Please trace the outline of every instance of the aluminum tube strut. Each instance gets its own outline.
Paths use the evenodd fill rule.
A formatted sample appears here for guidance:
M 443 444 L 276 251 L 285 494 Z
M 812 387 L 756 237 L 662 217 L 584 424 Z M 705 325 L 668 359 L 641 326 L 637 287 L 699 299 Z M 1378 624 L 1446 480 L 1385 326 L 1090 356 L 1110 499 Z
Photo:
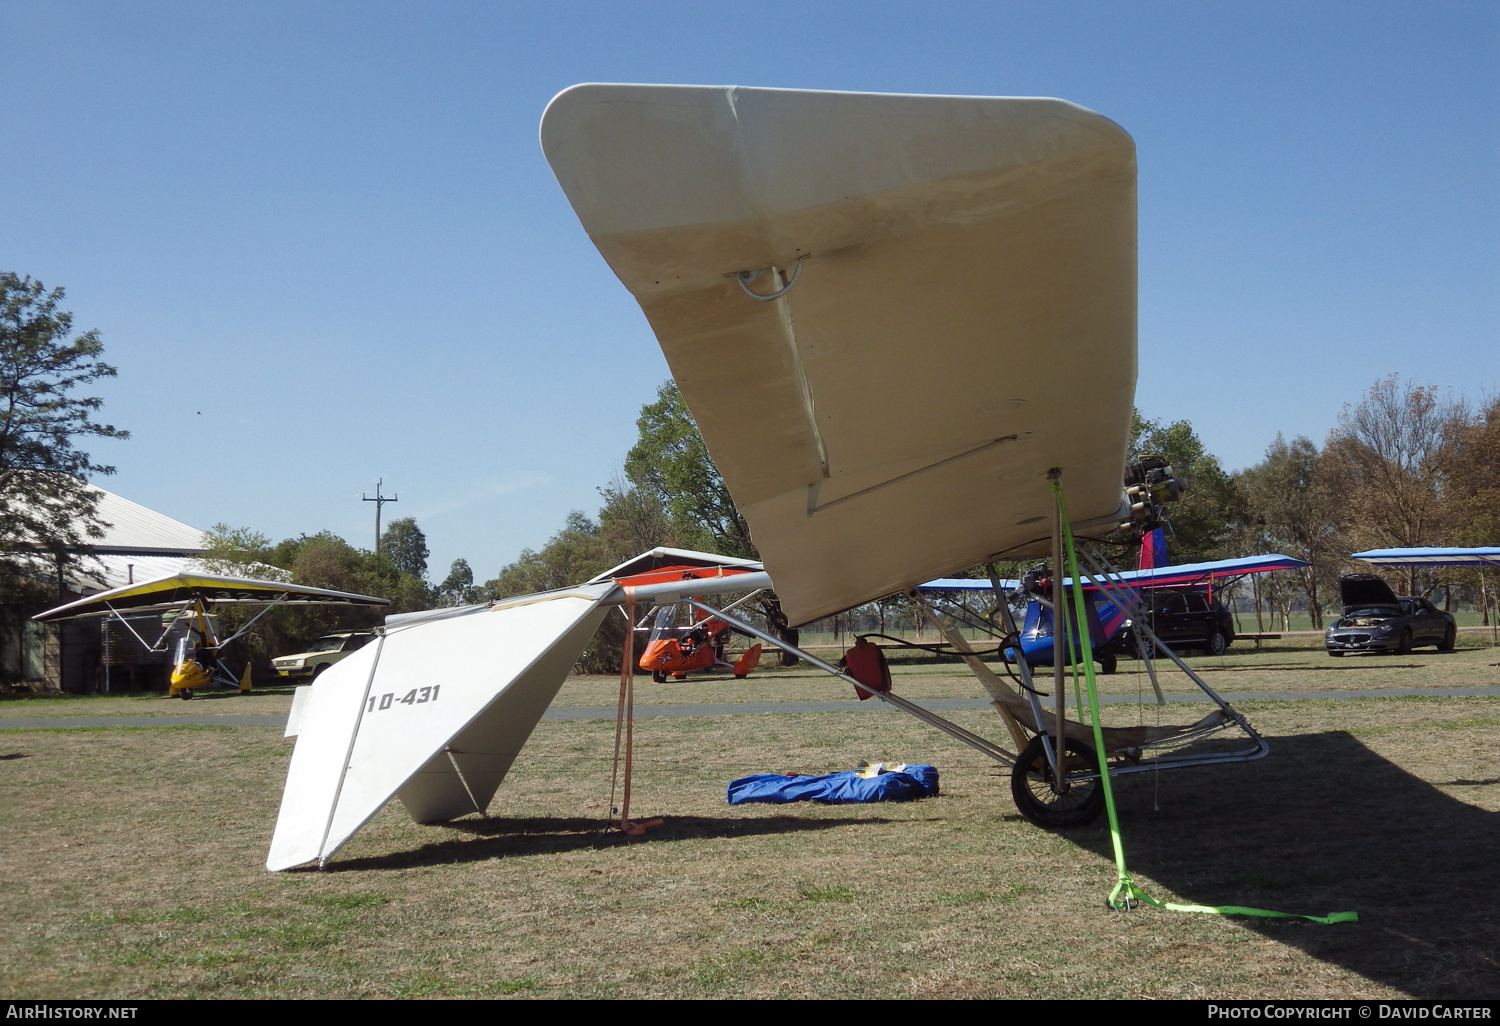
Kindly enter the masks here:
M 1061 796 L 1065 791 L 1065 771 L 1064 767 L 1066 747 L 1065 722 L 1066 694 L 1064 658 L 1071 655 L 1069 623 L 1063 588 L 1063 532 L 1062 511 L 1059 503 L 1054 503 L 1052 520 L 1053 620 L 1053 672 L 1055 691 L 1055 738 L 1059 747 L 1056 753 L 1048 752 L 1053 766 L 1054 776 L 1053 791 Z M 1060 471 L 1054 469 L 1047 475 L 1054 483 L 1060 479 Z
M 1034 717 L 1033 722 L 1040 728 L 1044 723 L 1040 701 L 1031 676 L 1029 663 L 1026 658 L 1021 642 L 1020 632 L 1014 621 L 1008 600 L 999 584 L 998 574 L 992 563 L 987 566 L 992 586 L 1003 618 L 1003 625 L 1008 635 L 1015 638 L 1013 650 L 1026 697 L 1031 705 Z M 1041 734 L 1043 747 L 1050 764 L 1056 764 L 1050 741 L 1043 730 Z
M 1133 592 L 1106 573 L 1088 550 L 1080 546 L 1078 550 L 1085 560 L 1101 576 L 1097 580 L 1085 571 L 1084 576 L 1092 583 L 1099 587 L 1112 602 L 1131 614 L 1132 623 L 1143 622 L 1145 618 L 1140 612 L 1141 607 Z M 1166 700 L 1158 681 L 1153 662 L 1146 651 L 1145 642 L 1140 632 L 1132 631 L 1139 657 L 1145 666 L 1159 706 L 1166 706 Z
M 171 624 L 164 628 L 161 634 L 154 643 L 149 643 L 130 625 L 125 614 L 115 609 L 111 603 L 105 602 L 106 606 L 114 617 L 120 620 L 123 625 L 150 653 L 167 650 L 158 648 L 170 633 L 176 621 L 191 603 L 190 599 L 179 608 Z
M 237 631 L 228 637 L 216 642 L 217 648 L 222 648 L 245 634 L 258 620 L 287 599 L 289 594 L 284 593 L 268 604 Z
M 1111 770 L 1114 774 L 1139 771 L 1150 766 L 1201 765 L 1217 762 L 1248 761 L 1262 757 L 1269 753 L 1269 744 L 1253 727 L 1248 720 L 1219 695 L 1146 625 L 1142 622 L 1139 627 L 1155 648 L 1163 652 L 1221 708 L 1256 744 L 1257 748 L 1253 753 L 1243 754 L 1158 757 L 1131 768 Z M 1109 587 L 1085 571 L 1082 575 L 1093 584 L 1110 595 Z M 1085 558 L 1097 570 L 1098 566 L 1085 551 Z M 1109 577 L 1101 572 L 1101 577 Z M 1142 655 L 1145 659 L 1143 646 Z
M 735 628 L 783 651 L 791 653 L 811 665 L 849 683 L 859 691 L 892 705 L 928 723 L 966 745 L 1006 765 L 1014 765 L 1017 756 L 982 737 L 908 700 L 887 692 L 879 692 L 865 685 L 836 667 L 772 635 L 706 604 L 695 598 L 690 597 L 683 599 L 691 606 L 728 622 Z

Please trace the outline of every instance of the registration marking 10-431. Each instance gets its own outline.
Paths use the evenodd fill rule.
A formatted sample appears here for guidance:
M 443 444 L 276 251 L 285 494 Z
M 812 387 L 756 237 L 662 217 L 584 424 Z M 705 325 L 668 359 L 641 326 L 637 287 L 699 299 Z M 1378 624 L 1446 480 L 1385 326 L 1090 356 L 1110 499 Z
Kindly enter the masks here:
M 395 692 L 369 697 L 367 712 L 383 711 L 390 709 L 395 705 L 402 705 L 409 706 L 438 700 L 440 685 L 411 690 L 403 696 L 397 698 Z

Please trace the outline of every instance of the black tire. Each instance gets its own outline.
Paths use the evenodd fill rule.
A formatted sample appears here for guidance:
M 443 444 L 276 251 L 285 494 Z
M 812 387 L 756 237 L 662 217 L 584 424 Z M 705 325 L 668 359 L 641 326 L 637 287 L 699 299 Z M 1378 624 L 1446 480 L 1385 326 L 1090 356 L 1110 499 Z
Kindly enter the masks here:
M 1067 829 L 1085 825 L 1098 817 L 1104 807 L 1103 787 L 1098 777 L 1072 783 L 1062 795 L 1052 790 L 1052 773 L 1039 735 L 1026 746 L 1012 770 L 1011 787 L 1013 798 L 1020 812 L 1031 822 L 1045 829 Z M 1097 771 L 1097 760 L 1089 747 L 1071 738 L 1065 744 L 1064 767 L 1070 773 Z
M 1449 624 L 1446 629 L 1444 637 L 1437 645 L 1437 650 L 1443 652 L 1450 652 L 1454 650 L 1456 641 L 1456 628 L 1454 624 Z
M 665 683 L 667 680 L 667 675 L 664 671 L 658 670 L 654 670 L 652 673 L 652 680 L 656 683 Z
M 1095 657 L 1100 666 L 1102 674 L 1106 675 L 1110 675 L 1115 673 L 1117 669 L 1117 656 L 1113 653 L 1100 653 Z
M 1227 649 L 1228 643 L 1224 635 L 1216 629 L 1209 636 L 1204 646 L 1204 654 L 1210 656 L 1222 656 Z
M 315 682 L 318 678 L 331 664 L 327 663 L 324 663 L 317 666 L 309 679 L 309 683 Z
M 1412 631 L 1408 628 L 1403 631 L 1400 640 L 1394 654 L 1401 655 L 1407 655 L 1411 653 L 1412 649 Z
M 179 697 L 183 700 L 191 700 L 194 696 L 193 690 L 189 688 L 186 688 L 179 692 Z

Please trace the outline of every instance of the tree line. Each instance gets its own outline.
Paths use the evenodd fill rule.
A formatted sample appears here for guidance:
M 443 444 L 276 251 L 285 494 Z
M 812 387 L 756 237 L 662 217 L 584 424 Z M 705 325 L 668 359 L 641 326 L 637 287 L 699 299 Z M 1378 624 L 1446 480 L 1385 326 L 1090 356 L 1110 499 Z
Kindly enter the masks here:
M 1233 513 L 1224 523 L 1221 547 L 1227 555 L 1278 550 L 1313 564 L 1297 574 L 1295 594 L 1285 580 L 1268 580 L 1271 601 L 1285 614 L 1293 606 L 1305 607 L 1315 627 L 1322 627 L 1326 611 L 1339 605 L 1337 577 L 1358 568 L 1347 559 L 1352 552 L 1395 547 L 1500 545 L 1500 396 L 1475 403 L 1391 376 L 1376 382 L 1358 403 L 1346 405 L 1321 448 L 1303 435 L 1288 441 L 1279 434 L 1262 461 L 1228 479 Z M 1412 567 L 1385 573 L 1398 593 L 1432 598 L 1439 590 L 1446 609 L 1456 602 L 1481 608 L 1483 623 L 1491 623 L 1492 584 L 1476 570 L 1445 567 Z
M 1174 564 L 1278 552 L 1306 560 L 1308 569 L 1239 583 L 1236 588 L 1286 624 L 1293 611 L 1305 611 L 1319 629 L 1328 610 L 1338 608 L 1338 577 L 1358 569 L 1348 555 L 1366 548 L 1482 544 L 1500 542 L 1500 398 L 1474 404 L 1392 376 L 1376 382 L 1358 403 L 1347 405 L 1321 447 L 1306 437 L 1275 438 L 1258 464 L 1228 473 L 1186 420 L 1163 422 L 1134 413 L 1130 453 L 1156 452 L 1169 460 L 1188 489 L 1182 501 L 1169 507 L 1168 546 Z M 216 526 L 210 557 L 239 572 L 274 566 L 298 583 L 388 597 L 390 610 L 283 611 L 262 640 L 271 648 L 332 630 L 368 626 L 386 612 L 487 601 L 575 585 L 656 546 L 670 546 L 759 559 L 755 546 L 675 384 L 668 380 L 640 411 L 636 438 L 614 480 L 598 489 L 601 504 L 592 514 L 574 509 L 542 547 L 525 549 L 493 578 L 477 586 L 467 561 L 456 560 L 441 585 L 426 585 L 426 539 L 413 518 L 394 521 L 382 536 L 379 554 L 357 549 L 328 532 L 277 543 L 245 530 Z M 1413 568 L 1389 574 L 1398 593 L 1430 596 L 1441 590 L 1442 605 L 1482 607 L 1487 625 L 1495 595 L 1475 570 Z M 807 627 L 815 631 L 922 629 L 921 612 L 897 595 Z M 624 621 L 610 617 L 579 665 L 585 672 L 609 672 L 619 666 Z M 799 638 L 771 592 L 757 610 L 763 625 L 794 645 Z M 1110 556 L 1120 568 L 1133 568 L 1134 548 L 1116 543 Z M 1005 564 L 1001 575 L 1020 576 L 1022 564 Z
M 196 560 L 208 572 L 229 576 L 280 581 L 389 599 L 387 607 L 308 606 L 276 608 L 259 619 L 245 640 L 250 656 L 263 659 L 298 650 L 319 636 L 330 633 L 371 629 L 392 613 L 471 603 L 479 598 L 466 560 L 455 560 L 446 579 L 436 586 L 427 584 L 429 550 L 425 536 L 414 517 L 393 520 L 380 535 L 378 552 L 357 548 L 329 530 L 274 542 L 254 529 L 217 524 L 204 536 L 205 553 Z M 219 611 L 220 626 L 235 629 L 257 612 L 227 608 Z
M 1177 563 L 1282 551 L 1312 564 L 1295 575 L 1272 575 L 1249 586 L 1284 619 L 1295 609 L 1306 609 L 1316 627 L 1338 602 L 1337 577 L 1353 569 L 1348 554 L 1373 547 L 1500 544 L 1500 397 L 1473 402 L 1392 376 L 1376 381 L 1360 401 L 1345 406 L 1324 443 L 1278 435 L 1259 464 L 1227 473 L 1185 420 L 1162 422 L 1135 412 L 1129 449 L 1165 455 L 1188 486 L 1185 499 L 1170 508 L 1169 550 Z M 658 545 L 759 558 L 753 542 L 674 382 L 667 381 L 641 410 L 635 439 L 616 478 L 598 489 L 601 502 L 596 512 L 571 511 L 558 531 L 538 549 L 527 549 L 481 586 L 465 559 L 455 560 L 441 583 L 428 584 L 426 539 L 414 518 L 397 519 L 382 534 L 376 552 L 358 549 L 329 531 L 276 542 L 251 529 L 216 525 L 206 538 L 208 566 L 241 576 L 281 577 L 298 583 L 389 598 L 390 609 L 282 609 L 262 620 L 253 646 L 264 656 L 286 651 L 324 632 L 373 626 L 384 613 L 491 600 L 575 584 Z M 73 391 L 114 374 L 96 330 L 75 335 L 63 291 L 12 273 L 0 273 L 0 621 L 20 615 L 50 594 L 38 567 L 86 549 L 103 528 L 88 478 L 114 473 L 79 447 L 90 438 L 128 439 L 128 433 L 96 419 L 103 401 Z M 1477 571 L 1417 566 L 1391 575 L 1397 591 L 1482 607 L 1488 625 L 1494 590 Z M 585 669 L 617 667 L 624 624 L 612 618 L 584 658 Z M 773 592 L 759 600 L 759 615 L 770 630 L 795 645 L 800 632 L 789 624 Z M 867 621 L 911 618 L 899 596 L 870 604 Z M 1129 567 L 1132 554 L 1123 544 L 1114 555 Z
M 1371 567 L 1351 563 L 1349 555 L 1369 548 L 1500 544 L 1500 396 L 1474 403 L 1392 375 L 1374 383 L 1362 400 L 1345 406 L 1321 447 L 1303 435 L 1289 441 L 1279 434 L 1256 465 L 1228 473 L 1186 420 L 1160 422 L 1135 411 L 1129 445 L 1132 456 L 1150 452 L 1166 457 L 1188 488 L 1182 501 L 1169 507 L 1168 548 L 1174 564 L 1278 552 L 1309 562 L 1306 570 L 1242 582 L 1235 587 L 1287 623 L 1292 612 L 1305 610 L 1319 629 L 1327 612 L 1339 606 L 1338 577 Z M 672 545 L 758 559 L 758 554 L 674 383 L 668 381 L 642 410 L 636 442 L 625 459 L 624 475 L 599 490 L 603 502 L 596 516 L 572 511 L 561 529 L 538 550 L 529 549 L 482 587 L 483 596 L 497 598 L 575 583 L 656 545 Z M 1417 567 L 1387 574 L 1398 593 L 1430 597 L 1440 591 L 1444 607 L 1477 606 L 1488 625 L 1495 600 L 1493 585 L 1472 569 Z M 819 631 L 921 626 L 920 611 L 896 595 L 807 628 Z M 794 644 L 797 637 L 771 598 L 763 610 L 770 628 Z M 617 638 L 610 637 L 591 650 L 590 663 L 602 669 L 618 659 Z M 1115 543 L 1111 557 L 1120 568 L 1134 568 L 1134 549 Z M 1003 576 L 1020 576 L 1021 564 L 1000 566 Z

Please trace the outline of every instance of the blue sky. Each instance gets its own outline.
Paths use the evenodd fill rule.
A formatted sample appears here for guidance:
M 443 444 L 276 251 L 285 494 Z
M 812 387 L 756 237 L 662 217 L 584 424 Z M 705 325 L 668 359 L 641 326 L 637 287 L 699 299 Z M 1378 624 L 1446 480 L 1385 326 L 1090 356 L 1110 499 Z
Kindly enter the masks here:
M 99 329 L 120 376 L 103 387 L 107 417 L 134 437 L 94 448 L 120 471 L 103 485 L 199 527 L 226 521 L 278 538 L 328 529 L 370 546 L 374 479 L 401 495 L 385 516 L 416 515 L 428 536 L 436 579 L 461 555 L 482 580 L 557 529 L 570 508 L 591 510 L 634 438 L 634 417 L 668 373 L 641 313 L 584 236 L 539 151 L 536 126 L 549 98 L 582 80 L 1062 97 L 1110 116 L 1135 136 L 1140 160 L 1140 406 L 1150 417 L 1189 419 L 1228 468 L 1253 464 L 1278 432 L 1319 440 L 1376 379 L 1393 372 L 1477 399 L 1500 388 L 1500 3 L 1031 3 L 927 4 L 73 3 L 0 0 L 0 89 L 8 139 L 0 149 L 0 267 L 65 287 L 79 327 Z

